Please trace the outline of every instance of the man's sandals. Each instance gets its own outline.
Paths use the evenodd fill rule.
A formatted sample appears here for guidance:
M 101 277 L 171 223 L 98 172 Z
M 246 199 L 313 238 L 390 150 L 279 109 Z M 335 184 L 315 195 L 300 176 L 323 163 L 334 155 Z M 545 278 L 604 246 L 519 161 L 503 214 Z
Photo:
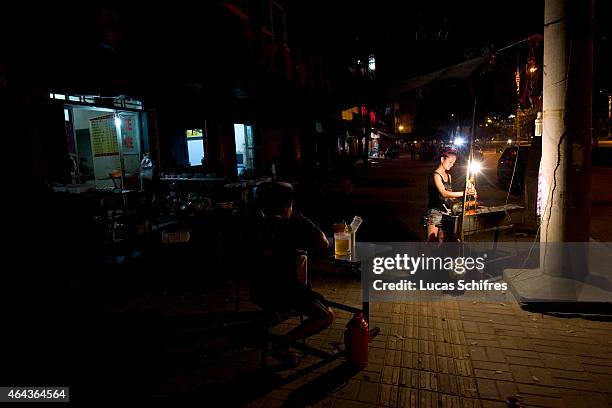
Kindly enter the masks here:
M 301 358 L 299 354 L 290 351 L 289 347 L 286 343 L 274 341 L 270 345 L 270 352 L 271 356 L 278 360 L 284 368 L 294 368 L 298 366 L 301 362 Z

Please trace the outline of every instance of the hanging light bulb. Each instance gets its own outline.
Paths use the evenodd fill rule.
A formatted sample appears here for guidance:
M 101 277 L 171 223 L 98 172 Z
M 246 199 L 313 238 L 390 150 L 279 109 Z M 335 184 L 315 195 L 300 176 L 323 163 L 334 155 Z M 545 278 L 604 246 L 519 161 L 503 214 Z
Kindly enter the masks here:
M 473 174 L 480 172 L 482 168 L 482 163 L 476 160 L 471 160 L 468 167 L 469 167 L 469 171 L 472 175 Z

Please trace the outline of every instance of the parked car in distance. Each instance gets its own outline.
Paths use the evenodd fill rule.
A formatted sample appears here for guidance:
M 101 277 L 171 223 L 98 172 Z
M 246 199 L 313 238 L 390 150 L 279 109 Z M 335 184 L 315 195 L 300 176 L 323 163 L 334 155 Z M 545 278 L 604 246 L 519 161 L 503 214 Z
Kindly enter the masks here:
M 612 138 L 610 139 L 599 140 L 597 146 L 593 146 L 592 151 L 592 165 L 596 167 L 612 167 Z
M 510 183 L 512 179 L 511 193 L 518 195 L 522 193 L 523 189 L 525 172 L 527 161 L 531 146 L 522 146 L 514 145 L 506 148 L 498 160 L 497 175 L 497 182 L 500 187 L 506 190 L 510 189 Z

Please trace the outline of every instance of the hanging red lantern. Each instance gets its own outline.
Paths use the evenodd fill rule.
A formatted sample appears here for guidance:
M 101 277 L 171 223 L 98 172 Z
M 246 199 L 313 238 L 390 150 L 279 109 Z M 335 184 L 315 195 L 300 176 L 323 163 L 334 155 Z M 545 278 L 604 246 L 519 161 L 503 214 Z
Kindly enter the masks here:
M 515 79 L 517 90 L 517 95 L 520 94 L 520 71 L 518 67 L 515 73 Z

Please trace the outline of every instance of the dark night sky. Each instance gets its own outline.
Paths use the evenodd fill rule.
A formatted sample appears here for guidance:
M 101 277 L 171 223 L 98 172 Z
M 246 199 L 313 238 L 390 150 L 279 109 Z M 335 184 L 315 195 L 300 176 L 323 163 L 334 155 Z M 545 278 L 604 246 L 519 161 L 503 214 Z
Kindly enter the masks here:
M 483 0 L 455 1 L 441 0 L 415 1 L 380 0 L 376 1 L 354 0 L 338 0 L 334 1 L 315 0 L 306 2 L 293 2 L 293 8 L 299 10 L 299 20 L 331 58 L 339 62 L 349 60 L 352 53 L 360 46 L 363 51 L 372 51 L 389 62 L 390 74 L 397 79 L 404 79 L 451 65 L 481 54 L 487 47 L 497 49 L 536 33 L 543 33 L 544 0 Z M 610 39 L 610 28 L 612 21 L 612 2 L 608 0 L 595 0 L 595 71 L 602 73 L 602 81 L 609 87 L 611 75 L 604 73 L 612 71 Z
M 445 1 L 435 0 L 418 2 L 386 0 L 371 2 L 361 1 L 305 2 L 300 11 L 300 20 L 312 22 L 312 31 L 322 45 L 328 47 L 329 54 L 345 59 L 357 44 L 380 55 L 385 54 L 393 57 L 393 63 L 404 67 L 407 75 L 422 73 L 447 65 L 459 62 L 472 55 L 467 54 L 468 49 L 473 48 L 472 54 L 477 53 L 484 46 L 500 47 L 535 33 L 542 32 L 544 0 L 490 1 Z M 339 51 L 338 46 L 346 52 Z
M 383 81 L 391 83 L 433 71 L 483 54 L 490 49 L 499 49 L 536 33 L 543 34 L 544 10 L 545 0 L 487 0 L 453 1 L 441 0 L 415 1 L 380 0 L 376 1 L 354 0 L 338 0 L 331 2 L 323 0 L 293 3 L 294 9 L 299 9 L 299 19 L 321 49 L 325 51 L 338 69 L 343 69 L 357 52 L 374 52 L 377 56 L 377 72 L 384 75 Z M 612 24 L 612 0 L 594 0 L 594 111 L 603 114 L 607 113 L 607 94 L 612 93 L 612 52 L 610 28 Z M 528 48 L 525 43 L 504 52 L 499 62 L 508 65 L 505 69 L 513 70 L 519 55 L 524 64 Z M 544 52 L 541 43 L 538 52 Z
M 288 0 L 287 22 L 289 47 L 293 44 L 305 45 L 326 55 L 330 65 L 337 70 L 345 70 L 352 57 L 360 53 L 374 52 L 377 56 L 377 70 L 391 81 L 405 79 L 441 68 L 480 55 L 488 48 L 499 48 L 543 30 L 544 0 L 480 0 L 460 1 L 438 0 L 417 1 L 385 0 L 370 1 L 360 0 Z M 214 36 L 218 31 L 213 25 L 223 23 L 207 20 L 207 11 L 216 5 L 215 1 L 195 3 L 180 0 L 166 4 L 137 1 L 102 0 L 89 2 L 69 1 L 60 4 L 43 3 L 28 12 L 28 24 L 16 25 L 7 38 L 17 39 L 10 44 L 17 49 L 24 67 L 39 66 L 41 59 L 62 61 L 72 65 L 82 63 L 73 59 L 80 54 L 74 47 L 94 47 L 100 4 L 107 3 L 123 12 L 124 40 L 138 45 L 132 49 L 144 56 L 154 55 L 156 65 L 165 65 L 195 57 L 190 48 L 203 50 L 210 46 L 223 49 L 223 42 Z M 603 77 L 601 88 L 610 89 L 610 75 L 602 74 L 612 71 L 609 52 L 604 52 L 610 41 L 610 0 L 596 0 L 596 44 L 595 69 Z
M 409 68 L 418 71 L 417 65 L 426 71 L 435 65 L 459 62 L 464 59 L 464 50 L 469 47 L 487 44 L 502 45 L 542 30 L 544 0 L 487 1 L 483 0 L 460 1 L 436 0 L 421 1 L 381 0 L 376 1 L 348 0 L 291 0 L 286 2 L 288 10 L 289 43 L 298 36 L 301 43 L 308 43 L 338 60 L 346 59 L 358 49 L 394 55 L 401 64 L 410 61 Z M 41 47 L 52 46 L 62 37 L 74 38 L 64 45 L 79 44 L 79 37 L 91 35 L 100 4 L 108 4 L 128 16 L 121 22 L 127 29 L 135 24 L 141 26 L 151 22 L 159 33 L 167 32 L 169 38 L 174 30 L 189 25 L 195 31 L 205 29 L 211 22 L 206 20 L 207 8 L 213 7 L 214 1 L 198 4 L 190 2 L 177 1 L 167 4 L 153 4 L 149 2 L 104 0 L 89 2 L 68 1 L 61 4 L 42 4 L 29 14 L 29 23 L 13 31 L 26 36 L 34 34 L 35 45 Z

